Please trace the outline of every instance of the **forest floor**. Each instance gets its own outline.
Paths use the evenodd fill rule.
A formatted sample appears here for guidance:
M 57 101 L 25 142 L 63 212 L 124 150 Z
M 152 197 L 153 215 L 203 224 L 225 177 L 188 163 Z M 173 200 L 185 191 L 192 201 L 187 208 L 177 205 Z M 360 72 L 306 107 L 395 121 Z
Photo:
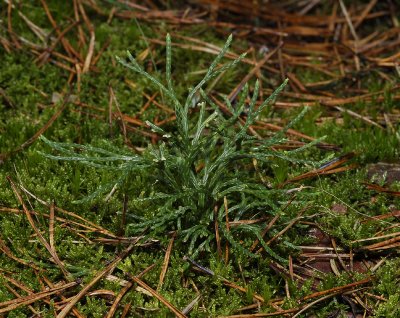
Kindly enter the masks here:
M 4 0 L 0 7 L 0 317 L 396 317 L 400 317 L 400 219 L 400 48 L 399 5 L 394 1 L 263 1 L 211 0 L 189 1 L 58 0 L 22 1 Z M 186 186 L 196 178 L 207 181 L 208 162 L 221 163 L 230 137 L 236 141 L 239 158 L 216 180 L 213 193 Z M 187 116 L 192 147 L 197 141 L 197 131 L 204 141 L 194 154 L 210 152 L 187 170 L 178 168 L 190 159 L 176 149 L 186 148 L 169 140 L 169 135 L 185 136 L 184 117 Z M 190 99 L 187 115 L 177 112 L 169 83 L 173 83 L 176 99 L 181 102 L 204 77 L 217 56 L 216 69 L 248 53 L 233 67 L 215 75 Z M 225 126 L 213 126 L 214 114 L 225 123 L 240 105 L 244 105 L 230 130 L 224 136 Z M 286 79 L 290 80 L 281 93 L 267 104 L 262 104 Z M 122 170 L 134 160 L 145 162 L 142 169 Z M 245 139 L 235 140 L 235 134 L 249 121 Z M 171 37 L 172 71 L 169 79 L 168 33 Z M 223 57 L 218 57 L 231 33 L 234 39 Z M 141 68 L 126 63 L 129 50 Z M 268 140 L 277 141 L 265 148 L 265 158 L 257 152 Z M 252 120 L 252 103 L 261 110 Z M 257 156 L 242 149 L 251 143 Z M 218 136 L 211 148 L 209 136 Z M 205 113 L 211 120 L 201 125 Z M 204 112 L 199 106 L 205 98 Z

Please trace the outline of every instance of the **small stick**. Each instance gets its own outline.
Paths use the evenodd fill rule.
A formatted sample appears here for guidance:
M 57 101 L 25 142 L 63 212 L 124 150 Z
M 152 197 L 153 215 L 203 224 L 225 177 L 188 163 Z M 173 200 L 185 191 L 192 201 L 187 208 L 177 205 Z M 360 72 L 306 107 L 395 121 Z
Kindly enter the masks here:
M 110 97 L 110 101 L 109 114 L 110 118 L 109 120 L 111 121 L 112 114 L 111 109 L 111 102 L 113 101 L 115 106 L 117 110 L 118 118 L 120 119 L 121 123 L 124 140 L 124 141 L 126 144 L 130 144 L 129 140 L 127 137 L 127 130 L 126 125 L 124 120 L 124 116 L 121 111 L 119 105 L 119 103 L 111 86 L 109 88 Z M 111 123 L 110 121 L 110 125 L 111 127 Z M 111 128 L 110 126 L 110 130 L 111 132 Z
M 86 43 L 84 33 L 81 24 L 79 24 L 78 27 L 78 43 L 79 48 L 81 48 L 86 45 Z M 79 12 L 77 2 L 77 0 L 73 0 L 74 13 L 75 19 L 76 21 L 80 21 Z
M 40 135 L 42 135 L 53 123 L 61 114 L 65 108 L 69 101 L 69 98 L 71 94 L 71 87 L 69 91 L 66 95 L 61 105 L 48 121 L 45 125 L 40 128 L 35 134 L 21 145 L 15 149 L 11 151 L 6 153 L 0 154 L 0 162 L 5 160 L 7 159 L 12 155 L 28 147 L 38 139 Z
M 352 23 L 351 18 L 343 2 L 343 0 L 339 0 L 339 3 L 340 5 L 346 20 L 346 21 L 353 36 L 357 43 L 359 40 L 359 39 L 357 35 L 354 27 Z
M 88 72 L 91 65 L 93 55 L 94 51 L 95 39 L 95 34 L 93 25 L 90 21 L 86 14 L 85 10 L 80 0 L 77 0 L 77 3 L 79 10 L 86 25 L 89 30 L 90 36 L 89 47 L 86 58 L 85 59 L 82 71 L 82 73 L 84 73 Z
M 310 303 L 305 306 L 295 314 L 292 318 L 298 317 L 299 315 L 303 313 L 314 305 L 327 299 L 335 296 L 337 294 L 330 294 L 332 295 L 327 295 L 316 300 Z
M 136 283 L 150 293 L 155 297 L 173 312 L 177 317 L 182 318 L 186 318 L 187 316 L 185 315 L 162 296 L 157 292 L 141 280 L 136 276 L 130 275 L 132 274 L 127 273 L 130 278 Z
M 358 18 L 354 24 L 354 29 L 356 29 L 361 25 L 365 18 L 369 13 L 374 6 L 375 6 L 378 1 L 379 0 L 371 0 L 362 12 L 358 17 Z
M 218 215 L 218 206 L 217 204 L 214 208 L 214 224 L 215 236 L 217 247 L 217 253 L 219 258 L 223 257 L 222 256 L 221 240 L 220 237 L 219 232 Z
M 126 218 L 128 207 L 128 198 L 129 198 L 127 194 L 125 193 L 124 192 L 123 199 L 123 205 L 121 221 L 120 236 L 125 236 L 126 222 Z
M 120 302 L 127 292 L 132 288 L 133 284 L 132 282 L 128 282 L 121 290 L 118 294 L 113 303 L 110 309 L 105 318 L 110 318 L 114 317 L 115 312 Z
M 52 202 L 50 206 L 49 223 L 49 240 L 50 246 L 55 252 L 54 243 L 54 216 L 55 218 L 54 209 L 54 202 Z
M 8 283 L 4 282 L 4 286 L 13 294 L 16 296 L 18 297 L 16 298 L 21 298 L 21 296 L 15 289 L 11 287 Z M 28 308 L 31 310 L 35 317 L 36 316 L 40 316 L 39 312 L 34 309 L 31 305 L 28 305 Z M 27 292 L 30 294 L 33 294 L 31 293 Z
M 79 60 L 83 60 L 82 59 L 79 54 L 76 51 L 71 45 L 67 39 L 63 37 L 61 40 L 61 42 L 65 50 L 69 56 L 75 55 Z M 51 24 L 55 30 L 58 36 L 60 33 L 59 27 L 58 27 L 56 22 L 52 16 L 50 11 L 45 0 L 40 0 L 42 5 Z
M 116 238 L 117 236 L 107 230 L 96 224 L 74 213 L 55 206 L 55 210 L 62 213 L 72 217 L 92 226 L 94 228 L 91 228 L 87 225 L 82 224 L 78 223 L 74 223 L 86 228 L 97 231 L 102 234 L 106 235 L 113 238 Z M 28 195 L 36 200 L 43 205 L 50 208 L 50 204 L 34 195 L 22 186 L 20 186 L 21 190 Z M 74 221 L 70 221 L 68 222 L 72 222 Z
M 85 316 L 80 313 L 76 307 L 75 306 L 72 310 L 73 314 L 78 318 L 85 318 Z M 55 287 L 54 284 L 43 275 L 41 277 L 50 288 L 54 288 Z M 68 300 L 64 295 L 60 295 L 61 299 L 64 301 L 68 301 Z M 56 314 L 55 312 L 54 314 Z M 50 302 L 49 303 L 50 305 Z
M 7 15 L 7 21 L 8 31 L 11 37 L 11 39 L 13 43 L 17 49 L 21 49 L 22 46 L 21 45 L 18 41 L 16 36 L 14 34 L 12 27 L 12 9 L 13 7 L 12 0 L 8 0 Z
M 119 262 L 127 256 L 131 252 L 138 240 L 137 241 L 129 245 L 128 248 L 123 251 L 121 255 L 117 256 L 106 268 L 99 272 L 92 281 L 87 284 L 79 293 L 75 295 L 63 309 L 57 316 L 57 318 L 65 318 L 80 299 L 99 281 L 106 275 L 116 267 Z
M 226 231 L 228 232 L 230 231 L 230 227 L 228 211 L 228 202 L 226 196 L 224 196 L 224 203 L 225 215 L 226 227 Z M 228 242 L 226 242 L 225 247 L 225 264 L 228 264 L 229 260 L 229 246 Z
M 138 114 L 139 116 L 143 114 L 146 109 L 147 111 L 147 109 L 151 104 L 154 100 L 155 98 L 158 94 L 158 92 L 154 93 L 151 97 L 150 95 L 150 99 L 148 95 L 144 93 L 144 96 L 148 99 L 144 106 L 141 108 Z
M 93 58 L 92 62 L 92 66 L 96 65 L 100 58 L 103 53 L 111 43 L 111 41 L 112 40 L 108 39 L 107 40 L 100 49 L 96 56 Z
M 81 67 L 79 63 L 77 63 L 75 64 L 76 72 L 76 78 L 77 96 L 77 101 L 78 103 L 80 99 L 81 85 L 81 76 L 82 72 Z M 72 78 L 71 81 L 72 83 Z
M 274 217 L 268 224 L 261 234 L 262 239 L 266 234 L 272 227 L 276 222 L 280 216 L 280 214 L 276 214 Z M 290 205 L 296 197 L 296 195 L 293 195 L 289 201 L 282 209 L 282 211 L 285 211 L 288 206 L 290 206 Z M 251 252 L 256 248 L 259 243 L 259 241 L 257 238 L 252 245 L 250 249 Z
M 233 102 L 245 84 L 251 79 L 253 75 L 257 73 L 264 64 L 282 47 L 283 43 L 284 42 L 280 42 L 277 47 L 267 54 L 261 60 L 257 62 L 252 62 L 255 64 L 253 68 L 242 80 L 233 90 L 228 96 L 228 99 L 232 102 Z
M 55 41 L 53 42 L 49 48 L 48 48 L 38 56 L 36 60 L 39 61 L 38 65 L 41 66 L 47 61 L 59 42 L 62 40 L 66 33 L 67 33 L 79 23 L 77 22 L 73 22 L 75 23 L 71 24 L 61 32 L 59 34 Z
M 264 237 L 266 234 L 272 227 L 278 219 L 280 216 L 280 214 L 276 214 L 273 218 L 268 224 L 261 234 L 261 237 Z M 259 243 L 259 241 L 260 240 L 256 239 L 250 249 L 250 251 L 252 251 L 256 248 Z
M 51 255 L 54 261 L 58 266 L 67 279 L 71 278 L 69 273 L 65 268 L 64 264 L 63 263 L 59 258 L 56 252 L 51 247 L 39 230 L 36 226 L 33 219 L 24 202 L 14 183 L 11 178 L 12 177 L 7 176 L 7 179 L 10 183 L 14 193 L 19 201 L 32 228 L 36 234 L 40 242 L 41 242 Z
M 121 318 L 125 318 L 129 312 L 129 311 L 131 307 L 131 302 L 127 303 L 124 307 L 121 317 Z
M 193 308 L 200 300 L 202 296 L 200 294 L 196 296 L 182 311 L 182 313 L 186 315 L 186 314 L 190 313 L 190 312 Z
M 313 293 L 302 298 L 301 301 L 303 301 L 322 296 L 332 293 L 335 293 L 340 292 L 344 290 L 350 289 L 357 286 L 365 284 L 371 282 L 372 278 L 373 277 L 368 277 L 366 278 L 356 282 L 341 286 L 332 288 L 324 291 L 318 292 Z
M 8 247 L 2 239 L 0 237 L 0 251 L 1 251 L 11 259 L 25 266 L 27 266 L 33 269 L 33 270 L 40 271 L 41 269 L 35 265 L 30 262 L 28 262 L 15 256 Z
M 176 237 L 177 233 L 175 230 L 170 240 L 167 248 L 162 266 L 161 273 L 160 272 L 159 282 L 157 287 L 157 291 L 160 291 L 162 287 L 166 273 L 168 269 L 168 266 L 171 253 L 174 241 Z
M 119 304 L 122 299 L 131 288 L 132 288 L 133 284 L 132 282 L 127 281 L 126 284 L 121 290 L 118 294 L 113 303 L 108 313 L 105 317 L 106 318 L 110 318 L 114 317 L 115 312 Z M 136 276 L 140 277 L 147 273 L 150 270 L 155 267 L 155 264 L 152 264 L 139 274 Z M 126 305 L 124 308 L 124 313 L 126 309 Z M 129 302 L 129 306 L 128 309 L 129 311 L 130 304 Z M 124 314 L 122 314 L 122 317 L 124 317 Z
M 111 86 L 109 88 L 109 94 L 108 111 L 108 117 L 109 131 L 109 135 L 111 139 L 113 138 L 112 125 L 112 110 L 113 96 L 113 92 Z
M 10 311 L 22 306 L 27 305 L 42 299 L 49 297 L 49 296 L 78 285 L 78 283 L 76 282 L 71 282 L 63 285 L 57 286 L 48 290 L 19 298 L 7 301 L 0 303 L 0 310 L 0 314 Z

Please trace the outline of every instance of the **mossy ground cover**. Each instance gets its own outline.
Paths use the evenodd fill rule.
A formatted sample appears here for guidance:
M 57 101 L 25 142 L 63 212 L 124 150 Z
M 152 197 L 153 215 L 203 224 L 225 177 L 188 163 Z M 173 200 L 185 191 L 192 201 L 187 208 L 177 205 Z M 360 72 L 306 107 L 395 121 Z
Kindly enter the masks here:
M 69 301 L 111 264 L 138 236 L 143 235 L 130 252 L 83 295 L 77 302 L 70 316 L 105 317 L 121 290 L 126 293 L 115 310 L 115 317 L 172 317 L 171 308 L 131 278 L 135 275 L 181 312 L 195 299 L 193 308 L 187 315 L 191 317 L 207 317 L 262 313 L 299 313 L 298 317 L 343 317 L 352 312 L 377 317 L 398 317 L 399 275 L 396 239 L 398 230 L 397 217 L 389 214 L 399 209 L 398 182 L 389 186 L 392 193 L 378 192 L 368 189 L 367 164 L 381 161 L 396 162 L 399 156 L 398 124 L 395 120 L 382 129 L 346 113 L 333 116 L 324 104 L 313 106 L 291 129 L 316 138 L 326 137 L 316 145 L 296 154 L 295 160 L 285 160 L 291 141 L 306 141 L 289 135 L 278 154 L 263 162 L 260 157 L 231 166 L 248 184 L 260 186 L 246 206 L 237 205 L 236 218 L 229 220 L 230 231 L 216 223 L 225 221 L 225 208 L 241 195 L 221 191 L 224 195 L 205 202 L 216 204 L 203 210 L 213 212 L 203 229 L 209 232 L 193 232 L 201 238 L 190 247 L 191 237 L 185 238 L 185 225 L 165 223 L 156 233 L 143 228 L 141 233 L 132 232 L 132 225 L 148 221 L 164 202 L 144 200 L 160 191 L 151 170 L 133 172 L 113 191 L 117 176 L 115 170 L 48 158 L 46 154 L 58 156 L 63 154 L 39 139 L 23 149 L 17 149 L 47 123 L 68 98 L 65 108 L 42 134 L 51 142 L 72 143 L 94 147 L 127 156 L 150 156 L 164 140 L 144 123 L 148 120 L 173 133 L 177 126 L 173 118 L 174 105 L 165 93 L 158 90 L 150 79 L 138 74 L 118 63 L 116 55 L 124 59 L 128 49 L 147 73 L 164 83 L 167 59 L 163 43 L 168 31 L 176 43 L 187 43 L 178 36 L 193 37 L 222 48 L 227 38 L 205 25 L 180 27 L 164 22 L 151 23 L 141 20 L 112 17 L 112 7 L 119 13 L 127 7 L 116 3 L 102 3 L 102 14 L 87 4 L 53 1 L 45 2 L 61 29 L 66 28 L 76 12 L 87 18 L 95 31 L 94 56 L 105 48 L 86 73 L 61 67 L 54 56 L 41 65 L 32 42 L 47 48 L 57 34 L 51 25 L 41 3 L 33 1 L 12 7 L 2 6 L 0 85 L 0 150 L 2 161 L 0 168 L 0 249 L 0 312 L 7 312 L 5 317 L 57 317 Z M 215 56 L 179 45 L 172 47 L 172 79 L 176 96 L 181 100 L 203 78 Z M 376 122 L 383 111 L 397 119 L 396 78 L 389 85 L 374 73 L 359 87 L 370 92 L 383 90 L 382 99 L 353 102 L 346 105 L 353 111 Z M 242 61 L 202 88 L 221 100 L 223 94 L 229 95 L 253 67 Z M 302 174 L 333 163 L 342 155 L 354 152 L 354 157 L 342 166 L 353 164 L 358 167 L 333 174 L 316 174 L 301 181 L 286 182 Z M 257 117 L 263 123 L 278 123 L 283 128 L 300 113 L 301 109 L 283 110 L 270 104 Z M 74 286 L 58 295 L 40 299 L 28 305 L 6 302 L 40 292 L 66 282 L 77 282 Z M 81 44 L 77 26 L 63 36 L 82 55 L 81 66 L 90 51 L 88 25 L 80 21 L 87 42 Z M 254 222 L 260 231 L 269 226 L 264 239 L 271 251 L 266 253 L 264 245 L 252 246 L 257 237 L 252 226 L 250 232 L 235 232 L 235 226 L 247 226 L 246 222 Z M 304 71 L 301 67 L 290 69 L 302 82 L 319 82 L 327 79 L 320 72 Z M 280 77 L 260 74 L 264 99 L 282 83 Z M 335 256 L 316 265 L 306 246 L 321 248 Z M 251 43 L 239 37 L 233 41 L 231 51 L 238 55 L 252 47 Z M 64 272 L 40 239 L 39 231 L 52 246 L 65 268 Z M 256 83 L 250 79 L 248 96 L 239 94 L 237 105 L 251 99 Z M 48 35 L 41 40 L 32 30 L 23 15 Z M 201 112 L 191 106 L 191 125 L 195 128 Z M 89 200 L 84 200 L 107 183 L 112 188 Z M 264 128 L 255 131 L 264 141 L 274 135 Z M 28 221 L 21 202 L 32 214 L 36 232 Z M 182 200 L 167 203 L 178 212 L 186 202 Z M 201 173 L 206 160 L 196 162 L 195 173 Z M 344 97 L 334 89 L 346 87 L 345 82 L 332 87 L 336 97 Z M 206 136 L 219 128 L 211 126 L 204 127 Z M 65 54 L 61 41 L 52 50 Z M 328 150 L 321 145 L 337 145 L 341 150 Z M 253 259 L 242 250 L 255 252 L 262 249 Z M 217 155 L 222 143 L 219 138 L 214 145 Z M 376 247 L 372 245 L 391 238 L 395 240 Z M 86 148 L 77 148 L 76 155 L 84 155 Z M 232 60 L 224 57 L 217 67 Z M 67 59 L 62 62 L 73 68 L 74 64 Z M 273 201 L 262 206 L 257 200 Z M 7 22 L 10 16 L 12 20 L 12 33 Z M 309 274 L 314 265 L 314 278 Z M 15 192 L 23 195 L 19 201 Z M 163 267 L 167 269 L 162 280 Z M 389 189 L 383 182 L 378 185 Z

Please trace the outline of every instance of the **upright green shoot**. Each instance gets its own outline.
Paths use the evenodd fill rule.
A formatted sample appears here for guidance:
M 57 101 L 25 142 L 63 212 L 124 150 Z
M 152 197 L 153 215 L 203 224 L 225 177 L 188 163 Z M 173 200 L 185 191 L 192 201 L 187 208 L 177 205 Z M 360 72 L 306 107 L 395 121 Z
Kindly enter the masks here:
M 146 72 L 128 51 L 128 61 L 120 57 L 116 58 L 122 65 L 147 78 L 157 89 L 161 90 L 173 105 L 176 117 L 175 127 L 168 131 L 148 121 L 149 128 L 163 137 L 161 142 L 155 146 L 150 145 L 143 155 L 135 155 L 118 152 L 114 153 L 96 147 L 72 144 L 56 143 L 44 138 L 41 139 L 59 153 L 57 155 L 43 154 L 49 158 L 58 160 L 77 161 L 83 164 L 117 172 L 116 181 L 100 186 L 98 191 L 89 196 L 86 200 L 98 197 L 116 185 L 127 184 L 133 175 L 140 174 L 146 182 L 141 191 L 144 195 L 134 199 L 136 216 L 127 226 L 128 233 L 137 234 L 147 230 L 148 235 L 154 237 L 164 236 L 167 231 L 178 231 L 180 240 L 189 242 L 188 252 L 193 258 L 205 251 L 212 251 L 215 240 L 215 223 L 219 224 L 221 239 L 226 241 L 239 252 L 252 257 L 256 257 L 245 244 L 240 243 L 246 236 L 259 240 L 267 253 L 278 262 L 285 263 L 285 259 L 264 243 L 260 233 L 265 225 L 242 225 L 226 230 L 226 217 L 223 203 L 224 197 L 229 201 L 228 218 L 232 220 L 250 219 L 261 213 L 274 215 L 280 212 L 278 201 L 285 200 L 286 195 L 284 190 L 267 188 L 247 167 L 255 159 L 264 165 L 271 164 L 271 159 L 275 157 L 294 162 L 303 162 L 293 154 L 301 150 L 282 152 L 274 150 L 272 146 L 286 141 L 285 134 L 286 130 L 304 115 L 305 109 L 290 125 L 267 140 L 260 140 L 249 133 L 251 127 L 266 107 L 274 100 L 287 84 L 287 80 L 270 96 L 257 107 L 260 86 L 257 80 L 254 86 L 253 93 L 248 104 L 249 86 L 245 85 L 238 99 L 237 105 L 233 105 L 225 98 L 226 106 L 231 115 L 223 114 L 202 88 L 206 83 L 219 74 L 235 66 L 244 57 L 244 53 L 233 61 L 220 65 L 233 40 L 231 35 L 201 81 L 191 90 L 183 103 L 177 98 L 172 79 L 172 53 L 170 35 L 166 36 L 166 85 Z M 200 103 L 194 104 L 195 97 L 198 92 L 201 98 Z M 248 109 L 247 116 L 242 116 L 244 109 Z M 191 110 L 198 107 L 198 111 Z

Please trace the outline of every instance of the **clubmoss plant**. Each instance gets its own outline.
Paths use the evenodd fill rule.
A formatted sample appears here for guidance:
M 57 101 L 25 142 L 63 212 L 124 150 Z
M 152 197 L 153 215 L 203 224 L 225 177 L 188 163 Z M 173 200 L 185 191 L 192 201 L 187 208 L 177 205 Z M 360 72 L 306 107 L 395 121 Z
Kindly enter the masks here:
M 252 95 L 248 104 L 249 88 L 246 84 L 235 106 L 225 97 L 227 111 L 222 112 L 203 89 L 206 83 L 221 73 L 235 66 L 245 56 L 219 66 L 232 41 L 231 35 L 221 51 L 210 66 L 204 77 L 195 87 L 190 89 L 186 99 L 183 103 L 175 93 L 171 73 L 171 40 L 167 34 L 166 43 L 166 85 L 143 69 L 131 54 L 127 53 L 127 59 L 116 57 L 122 65 L 147 78 L 162 92 L 166 101 L 172 104 L 176 117 L 175 126 L 170 132 L 150 122 L 146 122 L 152 131 L 160 135 L 160 141 L 156 146 L 150 145 L 146 151 L 140 155 L 117 151 L 111 151 L 87 145 L 53 142 L 42 136 L 42 140 L 59 153 L 57 155 L 43 154 L 47 157 L 58 160 L 77 161 L 90 166 L 114 171 L 118 177 L 113 182 L 101 185 L 99 189 L 83 200 L 91 200 L 117 187 L 123 188 L 139 174 L 146 182 L 140 196 L 134 199 L 137 212 L 128 226 L 128 233 L 136 234 L 145 232 L 152 237 L 163 237 L 170 231 L 178 231 L 179 237 L 184 242 L 189 242 L 188 253 L 194 258 L 202 251 L 209 251 L 216 239 L 215 223 L 217 223 L 221 240 L 228 241 L 230 245 L 248 256 L 254 257 L 247 247 L 246 238 L 258 238 L 266 251 L 275 259 L 284 262 L 286 261 L 265 244 L 260 234 L 264 225 L 241 225 L 227 229 L 226 220 L 250 219 L 258 215 L 273 214 L 279 212 L 279 198 L 286 193 L 282 190 L 269 188 L 263 184 L 255 172 L 248 168 L 254 160 L 261 164 L 270 164 L 273 157 L 292 162 L 303 162 L 294 155 L 301 150 L 312 146 L 314 142 L 296 150 L 283 152 L 274 150 L 273 146 L 286 141 L 285 132 L 304 115 L 305 109 L 287 127 L 270 138 L 261 140 L 249 133 L 249 128 L 269 104 L 285 87 L 287 80 L 269 97 L 258 106 L 259 82 L 255 83 Z M 226 212 L 224 202 L 228 203 Z M 247 115 L 243 118 L 244 110 Z

